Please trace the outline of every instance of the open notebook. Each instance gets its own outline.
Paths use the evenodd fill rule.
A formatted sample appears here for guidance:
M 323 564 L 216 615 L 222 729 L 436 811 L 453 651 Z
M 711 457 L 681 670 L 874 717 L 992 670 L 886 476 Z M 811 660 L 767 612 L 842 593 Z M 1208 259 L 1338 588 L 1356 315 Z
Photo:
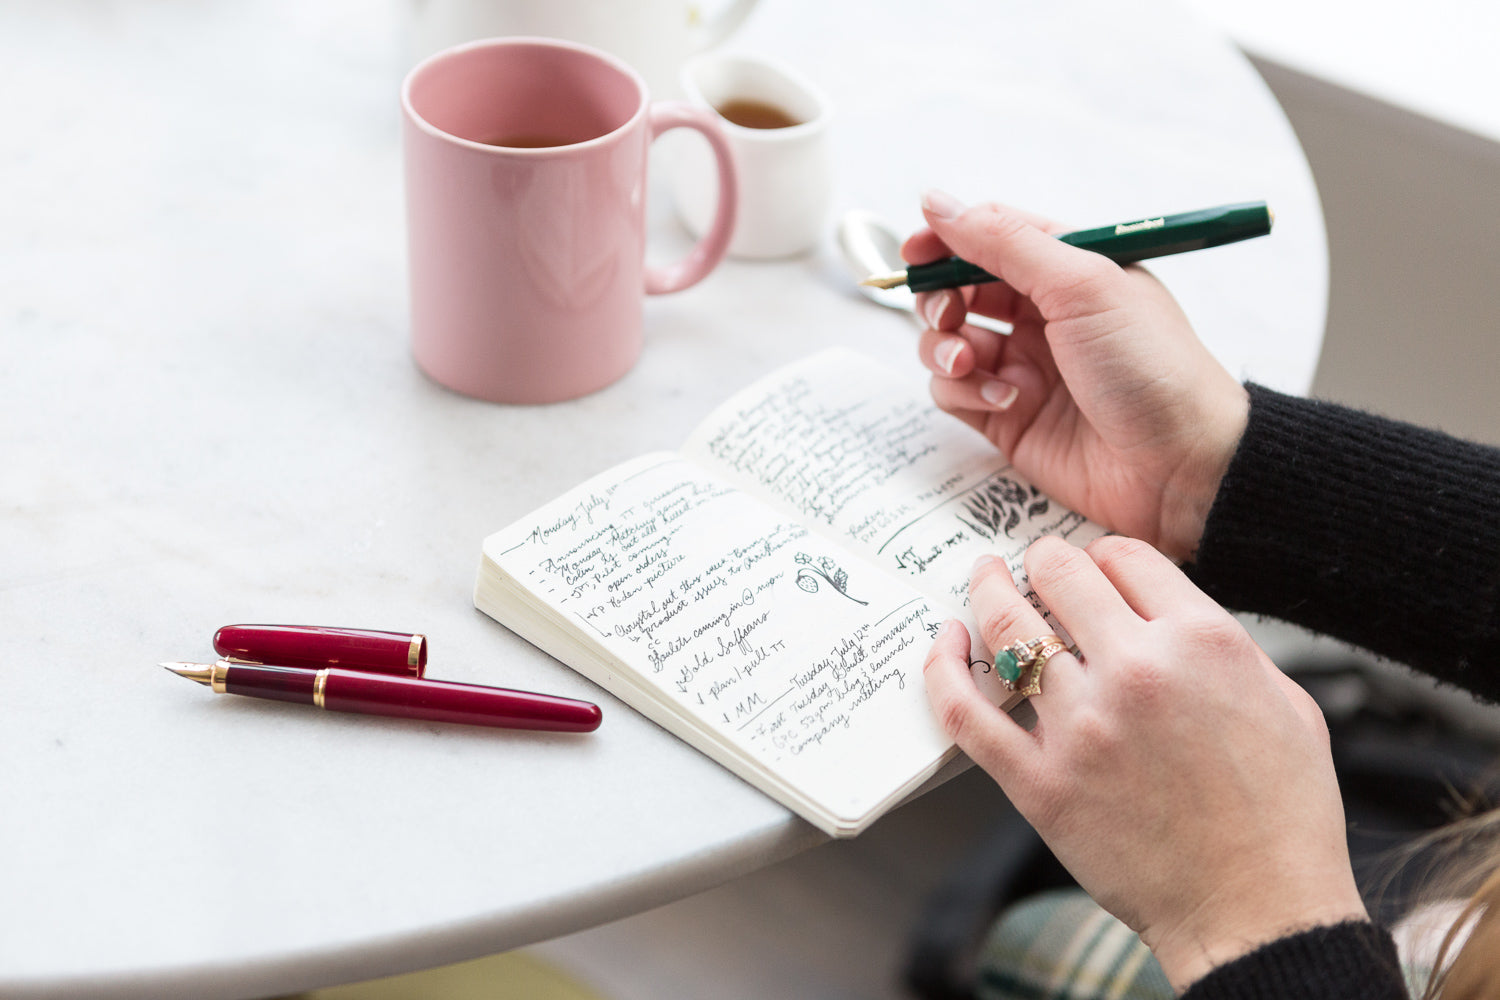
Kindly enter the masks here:
M 980 554 L 1000 554 L 1018 576 L 1025 547 L 1041 534 L 1059 534 L 1082 544 L 1104 532 L 1024 482 L 985 438 L 933 405 L 922 380 L 907 378 L 851 350 L 831 350 L 780 370 L 735 395 L 701 422 L 678 452 L 647 454 L 610 469 L 486 539 L 474 599 L 478 608 L 605 688 L 637 710 L 833 836 L 853 836 L 917 788 L 955 751 L 926 704 L 921 667 L 934 632 L 948 618 L 963 618 L 976 638 L 974 670 L 997 702 L 1005 698 L 966 610 L 969 569 Z

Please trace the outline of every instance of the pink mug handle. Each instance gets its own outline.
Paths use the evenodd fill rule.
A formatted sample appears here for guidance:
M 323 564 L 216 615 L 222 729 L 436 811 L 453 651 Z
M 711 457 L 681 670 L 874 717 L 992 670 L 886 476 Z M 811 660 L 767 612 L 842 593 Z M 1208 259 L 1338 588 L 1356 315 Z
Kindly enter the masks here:
M 660 266 L 647 266 L 645 270 L 645 291 L 649 294 L 659 294 L 683 290 L 702 280 L 724 257 L 733 234 L 736 218 L 737 180 L 731 151 L 714 117 L 708 112 L 682 102 L 662 102 L 651 106 L 649 113 L 652 141 L 670 129 L 681 127 L 695 129 L 707 139 L 715 156 L 718 175 L 718 205 L 711 225 L 685 258 L 673 264 Z

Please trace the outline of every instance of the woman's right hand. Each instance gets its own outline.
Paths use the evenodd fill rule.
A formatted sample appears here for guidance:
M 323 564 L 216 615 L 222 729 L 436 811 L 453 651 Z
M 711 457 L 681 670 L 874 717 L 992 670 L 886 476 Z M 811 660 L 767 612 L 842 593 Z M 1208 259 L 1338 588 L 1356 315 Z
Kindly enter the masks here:
M 913 264 L 957 254 L 1002 278 L 1002 282 L 920 295 L 917 309 L 927 322 L 918 351 L 933 376 L 932 394 L 939 407 L 964 419 L 994 442 L 1018 470 L 1055 499 L 1115 531 L 1146 540 L 1179 562 L 1192 558 L 1214 497 L 1247 421 L 1249 395 L 1203 346 L 1169 292 L 1142 267 L 1119 267 L 1105 257 L 1064 244 L 1051 236 L 1064 228 L 998 205 L 966 207 L 941 192 L 929 192 L 922 202 L 929 228 L 911 236 L 902 253 Z M 1009 337 L 963 324 L 970 310 L 1012 323 Z

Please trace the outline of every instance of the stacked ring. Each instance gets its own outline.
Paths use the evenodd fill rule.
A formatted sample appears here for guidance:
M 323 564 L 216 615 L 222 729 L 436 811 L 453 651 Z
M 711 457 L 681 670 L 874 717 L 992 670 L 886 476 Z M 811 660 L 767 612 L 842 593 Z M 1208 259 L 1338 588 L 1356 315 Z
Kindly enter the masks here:
M 1049 633 L 1034 638 L 1013 642 L 1002 649 L 995 655 L 995 665 L 997 673 L 1006 687 L 1028 697 L 1039 694 L 1042 671 L 1051 657 L 1069 649 L 1068 645 L 1057 635 Z M 1024 686 L 1017 687 L 1024 673 L 1027 677 Z

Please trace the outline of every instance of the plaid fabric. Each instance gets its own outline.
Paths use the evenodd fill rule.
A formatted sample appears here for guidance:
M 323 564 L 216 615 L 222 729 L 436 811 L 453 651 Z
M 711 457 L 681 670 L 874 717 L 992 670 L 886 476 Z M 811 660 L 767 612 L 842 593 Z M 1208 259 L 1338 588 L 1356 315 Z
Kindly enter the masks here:
M 1037 894 L 1007 909 L 993 925 L 979 955 L 975 993 L 980 1000 L 1174 1000 L 1174 992 L 1157 962 L 1135 933 L 1092 901 L 1081 889 L 1066 889 Z M 1409 994 L 1420 996 L 1428 980 L 1439 942 L 1462 908 L 1462 903 L 1447 903 L 1422 908 L 1398 922 L 1393 930 Z
M 1070 889 L 1037 894 L 1007 909 L 993 926 L 980 952 L 975 994 L 983 1000 L 1173 1000 L 1174 993 L 1164 973 L 1137 934 L 1103 910 L 1080 890 Z

